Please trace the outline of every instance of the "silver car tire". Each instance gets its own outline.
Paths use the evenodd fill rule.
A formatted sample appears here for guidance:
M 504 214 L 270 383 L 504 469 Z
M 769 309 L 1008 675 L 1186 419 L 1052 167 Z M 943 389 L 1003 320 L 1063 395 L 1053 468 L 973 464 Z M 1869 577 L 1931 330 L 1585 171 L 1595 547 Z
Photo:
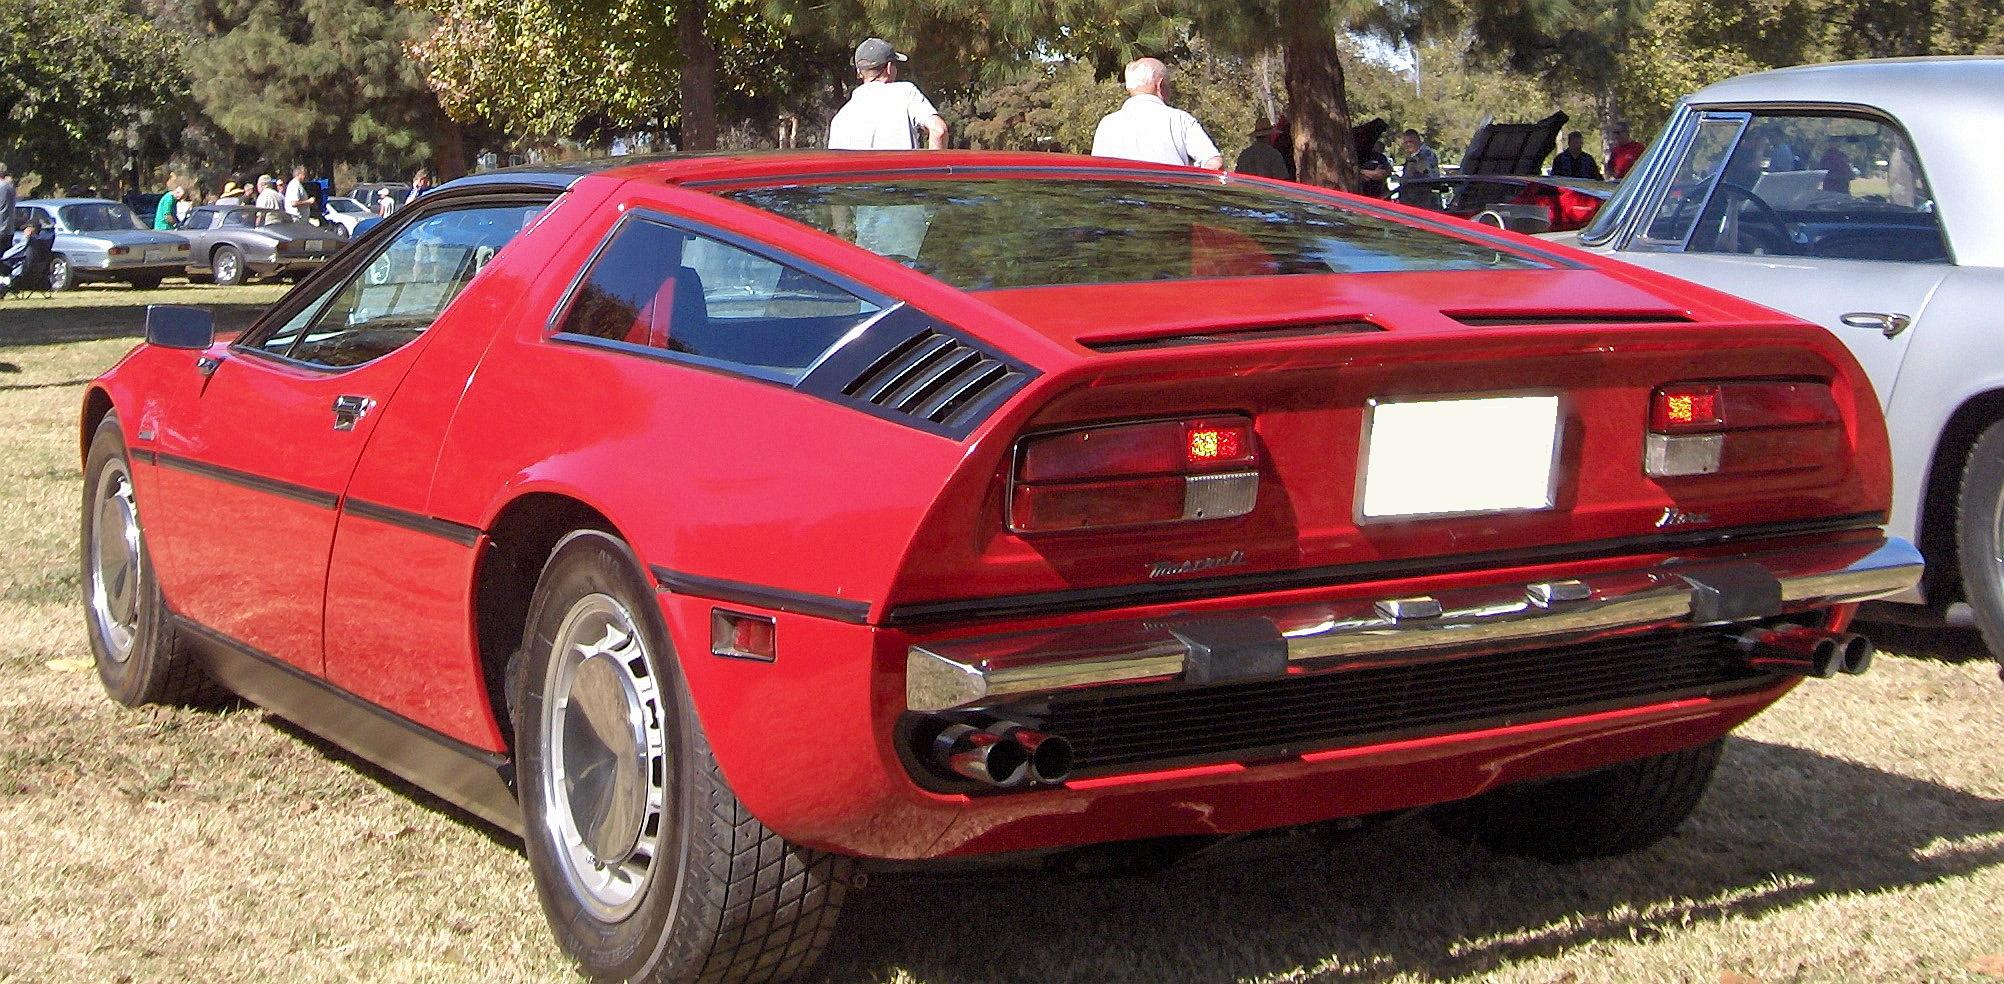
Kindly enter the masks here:
M 54 254 L 51 258 L 48 270 L 48 282 L 50 291 L 65 291 L 75 287 L 75 271 L 69 259 L 62 254 Z

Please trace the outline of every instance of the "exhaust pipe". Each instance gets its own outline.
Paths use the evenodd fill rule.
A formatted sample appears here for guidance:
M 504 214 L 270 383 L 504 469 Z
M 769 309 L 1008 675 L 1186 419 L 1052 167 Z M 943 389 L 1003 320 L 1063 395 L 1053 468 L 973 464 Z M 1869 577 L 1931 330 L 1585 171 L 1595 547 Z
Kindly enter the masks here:
M 1858 674 L 1865 672 L 1871 664 L 1876 649 L 1868 640 L 1860 635 L 1787 625 L 1772 628 L 1751 630 L 1739 637 L 1738 644 L 1749 666 L 1774 671 L 1828 679 L 1840 672 Z
M 1041 732 L 1015 722 L 997 718 L 978 721 L 981 726 L 962 722 L 947 723 L 930 745 L 930 758 L 936 767 L 981 783 L 1004 789 L 1031 783 L 1058 785 L 1068 779 L 1075 758 L 1069 739 Z

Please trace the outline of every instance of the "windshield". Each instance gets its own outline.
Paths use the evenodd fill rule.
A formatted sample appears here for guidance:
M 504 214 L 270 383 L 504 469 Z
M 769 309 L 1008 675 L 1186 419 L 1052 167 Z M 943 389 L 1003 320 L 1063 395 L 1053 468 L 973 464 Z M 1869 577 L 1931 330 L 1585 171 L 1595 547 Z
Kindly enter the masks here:
M 367 213 L 366 209 L 353 199 L 336 197 L 328 200 L 327 206 L 330 211 L 346 214 Z
M 222 225 L 226 228 L 250 228 L 277 225 L 293 221 L 293 217 L 281 211 L 265 209 L 234 209 L 226 214 Z
M 1329 201 L 1301 198 L 1268 187 L 1187 181 L 901 178 L 894 180 L 752 188 L 725 195 L 812 226 L 966 290 L 1303 274 L 1534 268 L 1543 264 L 1472 242 L 1420 229 Z
M 142 230 L 148 228 L 123 204 L 108 202 L 97 202 L 68 205 L 61 208 L 59 212 L 62 223 L 68 228 L 76 232 Z

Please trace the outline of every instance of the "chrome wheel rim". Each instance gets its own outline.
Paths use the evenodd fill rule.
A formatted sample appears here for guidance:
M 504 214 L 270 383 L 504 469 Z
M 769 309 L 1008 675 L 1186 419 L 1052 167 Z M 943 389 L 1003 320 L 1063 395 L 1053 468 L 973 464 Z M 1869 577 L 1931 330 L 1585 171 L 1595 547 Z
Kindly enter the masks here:
M 225 252 L 217 259 L 217 271 L 219 279 L 232 280 L 236 278 L 238 270 L 238 262 L 234 254 Z
M 115 663 L 124 663 L 131 655 L 138 622 L 139 580 L 142 572 L 140 531 L 130 476 L 122 459 L 110 459 L 100 471 L 93 499 L 93 519 L 89 546 L 90 568 L 89 572 L 90 612 L 107 656 Z
M 594 593 L 574 603 L 557 631 L 546 678 L 540 731 L 544 753 L 541 772 L 544 824 L 555 846 L 558 865 L 576 897 L 602 922 L 623 919 L 638 906 L 656 869 L 661 841 L 668 769 L 660 694 L 647 649 L 633 616 L 617 598 Z

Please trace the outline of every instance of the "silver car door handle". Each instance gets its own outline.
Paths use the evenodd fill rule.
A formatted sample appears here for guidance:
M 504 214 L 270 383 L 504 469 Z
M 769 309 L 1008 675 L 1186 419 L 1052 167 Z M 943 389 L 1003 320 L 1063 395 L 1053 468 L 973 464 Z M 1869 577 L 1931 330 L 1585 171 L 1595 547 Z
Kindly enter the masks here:
M 366 416 L 377 402 L 367 396 L 344 395 L 336 398 L 332 406 L 334 417 L 333 429 L 337 431 L 350 431 L 360 419 Z
M 1887 338 L 1894 338 L 1909 328 L 1913 321 L 1908 315 L 1893 313 L 1861 312 L 1843 314 L 1839 320 L 1848 327 L 1878 330 Z

